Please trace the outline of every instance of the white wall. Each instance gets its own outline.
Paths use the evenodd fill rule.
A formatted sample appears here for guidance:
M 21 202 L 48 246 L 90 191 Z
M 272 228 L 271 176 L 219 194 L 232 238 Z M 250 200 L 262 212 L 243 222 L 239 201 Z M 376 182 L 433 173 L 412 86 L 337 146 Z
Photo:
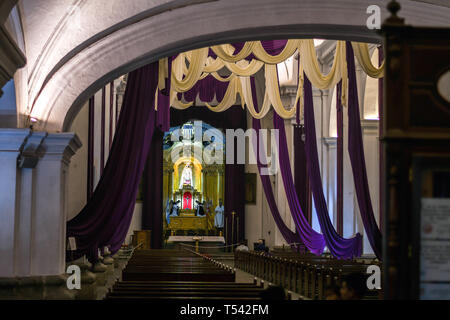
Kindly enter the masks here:
M 88 147 L 88 129 L 89 109 L 87 103 L 82 109 L 75 120 L 71 128 L 71 132 L 76 132 L 82 143 L 82 147 L 78 151 L 73 157 L 69 167 L 68 180 L 68 220 L 70 220 L 76 216 L 86 204 L 87 192 L 87 169 Z

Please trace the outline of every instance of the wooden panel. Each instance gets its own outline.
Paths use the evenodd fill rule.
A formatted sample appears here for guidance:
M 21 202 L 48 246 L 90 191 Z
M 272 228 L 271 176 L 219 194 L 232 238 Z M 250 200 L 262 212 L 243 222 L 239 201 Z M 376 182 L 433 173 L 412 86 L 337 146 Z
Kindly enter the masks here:
M 383 262 L 386 273 L 384 285 L 385 299 L 418 299 L 420 294 L 419 290 L 420 238 L 420 197 L 429 197 L 433 192 L 431 178 L 425 175 L 421 185 L 414 168 L 418 158 L 427 158 L 433 163 L 449 153 L 450 139 L 450 103 L 441 97 L 437 89 L 438 80 L 450 67 L 450 29 L 416 28 L 403 25 L 402 20 L 393 15 L 383 27 L 382 33 L 385 37 L 386 69 L 384 85 L 383 128 L 382 140 L 385 157 L 383 164 L 384 194 L 385 201 L 383 212 L 385 223 L 383 233 Z M 397 9 L 396 5 L 391 3 L 391 9 Z M 419 196 L 415 190 L 419 190 Z
M 140 250 L 150 250 L 151 248 L 151 231 L 149 230 L 143 230 L 139 231 L 135 231 L 133 237 L 132 236 L 133 246 L 135 247 L 141 244 L 143 244 L 137 249 Z

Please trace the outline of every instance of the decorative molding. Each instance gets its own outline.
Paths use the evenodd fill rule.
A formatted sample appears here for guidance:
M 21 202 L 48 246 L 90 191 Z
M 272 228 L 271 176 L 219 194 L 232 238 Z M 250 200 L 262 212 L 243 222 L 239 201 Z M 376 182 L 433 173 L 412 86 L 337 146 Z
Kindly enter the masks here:
M 62 160 L 65 164 L 69 164 L 71 158 L 82 145 L 81 141 L 78 136 L 74 133 L 58 133 L 54 134 L 49 134 L 43 142 L 39 151 L 39 155 L 50 160 Z
M 30 129 L 0 129 L 0 152 L 19 152 L 27 140 L 31 133 Z
M 18 159 L 18 168 L 34 168 L 37 164 L 39 158 L 38 151 L 44 140 L 47 137 L 48 133 L 44 132 L 32 132 L 26 141 L 22 149 L 22 151 Z

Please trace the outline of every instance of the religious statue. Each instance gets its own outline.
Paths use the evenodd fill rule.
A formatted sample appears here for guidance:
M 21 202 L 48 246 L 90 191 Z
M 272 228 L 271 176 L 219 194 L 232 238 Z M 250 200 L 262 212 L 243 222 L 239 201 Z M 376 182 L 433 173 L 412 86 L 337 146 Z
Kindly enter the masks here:
M 183 169 L 181 174 L 180 179 L 179 189 L 182 189 L 184 185 L 188 185 L 192 187 L 194 186 L 193 183 L 193 177 L 192 172 L 191 163 L 187 163 Z
M 201 202 L 200 202 L 196 200 L 197 205 L 196 216 L 201 217 L 205 217 L 205 209 L 206 203 L 205 201 Z
M 167 225 L 171 224 L 170 223 L 170 217 L 172 212 L 173 206 L 173 200 L 171 200 L 167 199 L 166 208 L 166 217 Z
M 179 208 L 181 200 L 179 200 L 173 203 L 172 213 L 171 211 L 171 216 L 179 216 L 179 209 L 181 208 Z
M 171 224 L 170 223 L 170 217 L 178 216 L 179 206 L 180 201 L 179 199 L 176 203 L 172 200 L 168 200 L 166 206 L 166 217 L 167 225 Z
M 224 207 L 222 203 L 222 199 L 219 199 L 219 205 L 216 207 L 215 212 L 215 222 L 214 224 L 216 228 L 220 231 L 223 229 L 224 225 Z

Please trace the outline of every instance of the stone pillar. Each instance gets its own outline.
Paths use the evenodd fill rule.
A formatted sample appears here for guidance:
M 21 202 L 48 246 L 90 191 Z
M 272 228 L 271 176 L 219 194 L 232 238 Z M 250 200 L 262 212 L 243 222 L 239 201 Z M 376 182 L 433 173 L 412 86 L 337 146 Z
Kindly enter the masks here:
M 30 275 L 31 261 L 30 262 L 31 250 L 31 240 L 32 228 L 31 224 L 35 213 L 35 198 L 36 186 L 34 178 L 38 157 L 37 152 L 47 135 L 45 132 L 34 132 L 27 140 L 20 158 L 21 175 L 20 182 L 20 204 L 16 216 L 16 228 L 17 234 L 15 252 L 15 276 L 26 276 Z
M 325 108 L 323 100 L 323 91 L 313 87 L 313 94 L 314 112 L 315 118 L 316 134 L 317 148 L 320 170 L 322 179 L 322 183 L 324 184 L 323 175 L 324 161 L 323 160 L 325 145 L 321 142 L 324 134 L 324 120 Z M 312 226 L 315 231 L 321 232 L 320 224 L 318 219 L 314 201 L 312 201 L 312 216 L 311 218 L 312 222 Z
M 31 237 L 31 275 L 57 275 L 65 273 L 66 229 L 67 216 L 66 199 L 66 179 L 70 159 L 81 146 L 79 138 L 73 133 L 59 133 L 57 134 L 49 134 L 42 145 L 39 152 L 41 157 L 36 168 L 35 176 L 36 196 L 35 194 L 36 207 L 34 216 L 31 227 L 32 232 Z
M 15 229 L 16 222 L 15 221 L 16 212 L 19 201 L 16 191 L 18 187 L 17 184 L 18 180 L 17 159 L 23 145 L 30 133 L 29 129 L 0 129 L 0 191 L 0 251 L 1 255 L 0 262 L 0 277 L 14 277 L 14 251 L 16 234 Z
M 323 141 L 326 147 L 325 154 L 325 163 L 323 173 L 324 189 L 325 197 L 331 221 L 332 221 L 337 231 L 337 184 L 336 167 L 337 145 L 337 138 L 333 137 L 323 138 Z
M 379 166 L 380 156 L 378 146 L 379 142 L 378 120 L 362 120 L 361 122 L 363 137 L 363 141 L 365 158 L 367 175 L 372 206 L 376 222 L 379 224 L 379 170 Z M 373 250 L 366 236 L 359 209 L 358 203 L 356 201 L 355 210 L 358 214 L 357 225 L 359 233 L 364 234 L 363 239 L 363 254 L 374 254 Z

